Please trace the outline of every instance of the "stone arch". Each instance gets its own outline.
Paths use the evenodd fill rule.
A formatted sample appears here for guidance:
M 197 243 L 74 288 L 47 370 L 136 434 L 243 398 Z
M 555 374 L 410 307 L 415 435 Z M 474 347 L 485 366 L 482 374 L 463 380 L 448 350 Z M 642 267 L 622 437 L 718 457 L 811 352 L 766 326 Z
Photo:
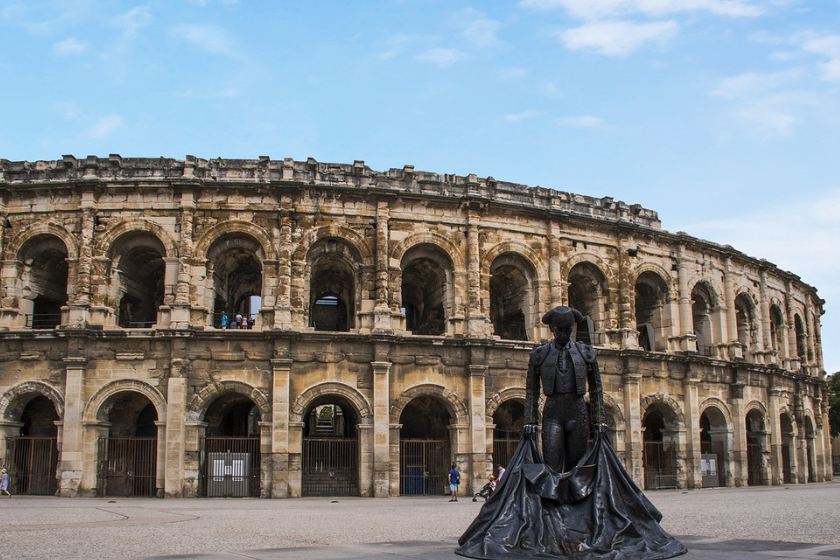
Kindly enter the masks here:
M 496 393 L 487 401 L 485 414 L 488 422 L 490 421 L 500 405 L 509 400 L 515 400 L 524 402 L 526 397 L 526 392 L 524 387 L 508 387 Z
M 277 259 L 272 237 L 262 228 L 252 223 L 239 220 L 222 221 L 203 232 L 197 241 L 192 256 L 197 259 L 209 259 L 208 253 L 213 244 L 221 237 L 239 234 L 252 237 L 260 247 L 262 252 L 262 260 L 273 260 Z
M 614 290 L 618 288 L 618 283 L 616 275 L 607 262 L 595 253 L 589 252 L 577 254 L 565 261 L 560 271 L 560 277 L 566 282 L 572 269 L 579 264 L 586 263 L 593 265 L 604 275 L 607 290 Z
M 390 424 L 399 424 L 400 417 L 407 404 L 412 400 L 418 397 L 425 396 L 437 397 L 442 401 L 450 414 L 455 420 L 455 424 L 469 424 L 469 415 L 468 410 L 464 402 L 452 391 L 442 386 L 429 383 L 412 386 L 407 389 L 396 399 L 392 402 L 390 410 Z
M 354 233 L 356 244 L 344 236 L 328 235 L 312 236 L 318 238 L 307 246 L 305 254 L 301 253 L 300 260 L 293 258 L 296 270 L 292 276 L 302 276 L 302 290 L 307 296 L 307 303 L 305 311 L 308 326 L 316 330 L 337 331 L 349 331 L 358 327 L 358 316 L 361 311 L 365 280 L 365 259 L 356 243 L 364 241 Z M 337 228 L 321 228 L 318 232 L 323 233 L 327 230 L 347 230 Z
M 701 416 L 707 409 L 714 408 L 718 410 L 722 415 L 727 426 L 732 426 L 731 412 L 724 401 L 716 397 L 709 397 L 702 401 L 699 407 L 699 416 Z
M 520 257 L 532 267 L 531 271 L 534 275 L 534 279 L 539 282 L 548 280 L 546 274 L 548 267 L 543 263 L 538 254 L 525 244 L 515 241 L 505 241 L 495 245 L 485 253 L 480 262 L 480 270 L 481 274 L 488 274 L 492 265 L 496 258 L 506 253 L 511 253 Z
M 525 340 L 532 340 L 539 337 L 538 331 L 543 307 L 541 303 L 544 297 L 540 288 L 547 281 L 540 277 L 540 269 L 545 267 L 537 267 L 534 253 L 518 243 L 505 242 L 497 245 L 486 255 L 481 267 L 480 293 L 482 300 L 482 308 L 491 321 L 493 334 L 504 339 Z
M 64 413 L 64 400 L 61 392 L 50 384 L 40 381 L 26 381 L 14 385 L 0 397 L 0 418 L 14 421 L 23 413 L 24 403 L 17 398 L 28 395 L 33 395 L 44 396 L 52 402 L 59 417 L 63 419 Z
M 356 410 L 359 415 L 362 424 L 371 424 L 373 420 L 373 414 L 369 402 L 358 390 L 345 384 L 334 382 L 323 382 L 310 387 L 302 392 L 293 402 L 290 408 L 290 422 L 304 422 L 304 414 L 311 403 L 323 396 L 338 396 L 349 402 Z
M 396 245 L 390 254 L 390 258 L 401 263 L 404 257 L 413 247 L 424 244 L 430 244 L 435 246 L 445 252 L 452 261 L 453 271 L 462 271 L 466 269 L 466 264 L 465 259 L 460 247 L 444 236 L 433 232 L 417 232 L 409 236 Z
M 659 393 L 647 396 L 642 399 L 641 408 L 641 417 L 644 418 L 649 408 L 654 405 L 659 405 L 671 414 L 670 420 L 680 425 L 685 425 L 684 414 L 680 405 L 673 397 Z
M 317 228 L 302 239 L 294 251 L 292 257 L 292 261 L 302 262 L 306 261 L 311 249 L 321 241 L 332 238 L 340 240 L 348 245 L 358 253 L 360 261 L 359 266 L 370 259 L 374 257 L 374 252 L 370 244 L 367 239 L 355 231 L 347 227 L 337 224 L 332 224 Z
M 611 411 L 613 419 L 615 423 L 614 428 L 618 431 L 624 430 L 626 428 L 625 417 L 620 405 L 611 395 L 605 394 L 603 396 L 605 411 L 607 410 Z
M 667 270 L 656 263 L 644 262 L 633 268 L 631 274 L 633 283 L 635 284 L 643 273 L 651 273 L 657 275 L 664 283 L 670 293 L 675 287 L 673 278 Z
M 74 259 L 78 257 L 79 249 L 77 237 L 66 229 L 53 223 L 37 223 L 26 227 L 19 233 L 11 238 L 8 243 L 5 250 L 7 258 L 16 259 L 18 258 L 22 249 L 28 241 L 40 235 L 49 235 L 59 238 L 64 244 L 69 258 Z
M 104 232 L 95 245 L 94 254 L 99 255 L 105 255 L 122 235 L 134 233 L 149 233 L 159 240 L 164 248 L 166 258 L 173 258 L 178 257 L 178 253 L 177 244 L 168 231 L 153 221 L 140 218 L 136 218 L 123 221 L 118 223 Z
M 83 414 L 83 422 L 96 422 L 104 420 L 99 417 L 103 406 L 111 397 L 123 392 L 135 392 L 147 397 L 156 409 L 158 421 L 162 423 L 166 423 L 166 400 L 159 390 L 144 381 L 138 380 L 117 380 L 103 386 L 93 395 L 86 405 Z
M 767 409 L 765 404 L 757 400 L 753 400 L 748 403 L 744 408 L 744 417 L 748 416 L 751 411 L 756 410 L 760 413 L 765 423 L 765 431 L 767 428 Z
M 712 299 L 710 303 L 712 308 L 717 309 L 724 305 L 724 299 L 722 295 L 723 291 L 718 282 L 715 282 L 710 276 L 703 274 L 697 274 L 690 278 L 688 284 L 690 293 L 692 292 L 700 285 L 704 286 L 708 291 Z
M 191 398 L 187 408 L 186 421 L 201 421 L 209 405 L 217 398 L 225 394 L 232 393 L 243 395 L 252 400 L 259 410 L 262 421 L 271 421 L 271 403 L 263 391 L 244 382 L 236 380 L 224 380 L 214 383 L 208 384 Z

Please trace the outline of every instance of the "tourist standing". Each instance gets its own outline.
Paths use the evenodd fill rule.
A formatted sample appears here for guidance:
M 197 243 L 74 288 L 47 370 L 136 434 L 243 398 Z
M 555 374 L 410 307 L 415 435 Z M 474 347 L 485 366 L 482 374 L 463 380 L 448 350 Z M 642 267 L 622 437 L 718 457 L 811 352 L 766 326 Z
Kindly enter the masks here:
M 10 497 L 12 496 L 8 491 L 8 475 L 5 468 L 0 470 L 0 495 L 4 494 Z
M 449 485 L 450 487 L 451 497 L 450 502 L 458 502 L 458 486 L 460 483 L 460 472 L 456 468 L 455 464 L 452 464 L 451 469 L 448 474 Z

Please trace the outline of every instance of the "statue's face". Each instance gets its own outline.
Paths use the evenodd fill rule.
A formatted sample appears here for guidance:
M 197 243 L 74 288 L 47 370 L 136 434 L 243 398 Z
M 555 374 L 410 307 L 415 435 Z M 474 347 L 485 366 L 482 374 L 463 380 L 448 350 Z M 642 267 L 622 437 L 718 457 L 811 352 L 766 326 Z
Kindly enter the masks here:
M 554 335 L 556 344 L 563 346 L 569 342 L 574 325 L 570 326 L 552 326 L 551 329 Z

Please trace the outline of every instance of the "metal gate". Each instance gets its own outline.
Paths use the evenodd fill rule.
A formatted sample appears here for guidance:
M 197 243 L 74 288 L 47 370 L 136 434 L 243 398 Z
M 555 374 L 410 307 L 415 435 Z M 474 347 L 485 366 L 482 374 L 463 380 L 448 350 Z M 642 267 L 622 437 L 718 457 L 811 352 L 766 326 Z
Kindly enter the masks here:
M 98 470 L 97 491 L 99 496 L 134 496 L 155 497 L 157 493 L 156 487 L 157 451 L 157 438 L 127 437 L 120 438 L 112 437 L 103 437 L 99 439 L 98 458 Z
M 400 441 L 400 495 L 441 495 L 449 493 L 447 478 L 451 463 L 449 440 L 404 439 Z
M 43 495 L 54 495 L 58 488 L 56 475 L 58 458 L 57 439 L 45 437 L 9 437 L 7 441 L 7 455 L 5 463 L 8 467 L 9 491 L 14 494 Z
M 488 474 L 496 474 L 495 467 L 497 465 L 501 465 L 506 468 L 514 452 L 520 441 L 518 437 L 515 439 L 508 437 L 496 437 L 494 434 L 493 447 L 493 472 Z
M 228 496 L 247 497 L 260 497 L 261 456 L 260 451 L 260 439 L 251 437 L 205 437 L 200 440 L 200 495 L 204 497 L 224 497 Z
M 645 481 L 645 489 L 650 490 L 654 490 L 668 488 L 677 488 L 676 461 L 676 454 L 673 445 L 669 443 L 666 449 L 666 444 L 662 442 L 644 442 L 644 449 Z
M 358 442 L 355 438 L 304 438 L 302 445 L 302 496 L 359 496 L 359 475 Z
M 748 485 L 751 486 L 764 485 L 761 467 L 762 455 L 761 444 L 747 444 L 747 451 L 748 475 Z
M 787 444 L 782 444 L 781 447 L 782 463 L 783 481 L 785 484 L 789 484 L 793 483 L 793 478 L 792 474 L 790 446 Z

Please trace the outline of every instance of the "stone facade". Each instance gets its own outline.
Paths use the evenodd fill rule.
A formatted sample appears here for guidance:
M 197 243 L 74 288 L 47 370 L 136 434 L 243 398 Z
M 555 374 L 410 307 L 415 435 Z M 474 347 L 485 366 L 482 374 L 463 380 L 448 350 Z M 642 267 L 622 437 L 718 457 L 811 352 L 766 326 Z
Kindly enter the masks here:
M 823 300 L 796 275 L 727 247 L 662 230 L 656 213 L 636 205 L 486 179 L 418 172 L 410 166 L 376 173 L 359 161 L 346 165 L 281 160 L 125 159 L 115 156 L 31 162 L 0 161 L 0 460 L 27 477 L 33 466 L 13 463 L 24 438 L 56 438 L 58 493 L 63 496 L 118 493 L 109 473 L 140 479 L 143 466 L 123 467 L 102 449 L 121 438 L 151 440 L 152 494 L 175 497 L 205 495 L 211 437 L 251 439 L 258 447 L 252 496 L 293 497 L 318 493 L 320 476 L 339 477 L 312 441 L 350 440 L 351 479 L 340 493 L 382 497 L 430 490 L 412 485 L 412 467 L 430 480 L 429 456 L 410 464 L 408 442 L 433 443 L 465 474 L 467 492 L 479 490 L 503 452 L 493 443 L 520 430 L 528 351 L 551 334 L 538 320 L 553 305 L 573 305 L 586 316 L 576 335 L 599 349 L 611 441 L 633 477 L 645 487 L 803 483 L 831 479 L 832 468 L 820 331 Z M 252 329 L 230 329 L 238 314 L 255 319 Z M 719 474 L 709 483 L 701 469 L 711 456 Z M 118 490 L 132 495 L 136 481 Z

